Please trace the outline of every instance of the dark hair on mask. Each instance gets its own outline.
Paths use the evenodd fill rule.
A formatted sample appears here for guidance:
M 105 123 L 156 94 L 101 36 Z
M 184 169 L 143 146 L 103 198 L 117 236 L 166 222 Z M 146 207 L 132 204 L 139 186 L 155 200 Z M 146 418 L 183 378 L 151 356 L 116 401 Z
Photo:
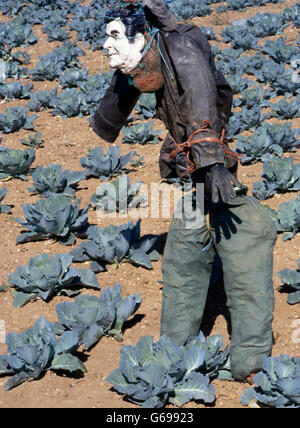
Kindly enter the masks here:
M 126 28 L 126 35 L 129 39 L 129 42 L 133 42 L 135 36 L 138 33 L 144 34 L 146 27 L 146 22 L 145 15 L 141 12 L 136 10 L 136 8 L 132 5 L 123 8 L 115 9 L 108 12 L 105 17 L 105 23 L 108 23 L 118 18 L 122 21 Z

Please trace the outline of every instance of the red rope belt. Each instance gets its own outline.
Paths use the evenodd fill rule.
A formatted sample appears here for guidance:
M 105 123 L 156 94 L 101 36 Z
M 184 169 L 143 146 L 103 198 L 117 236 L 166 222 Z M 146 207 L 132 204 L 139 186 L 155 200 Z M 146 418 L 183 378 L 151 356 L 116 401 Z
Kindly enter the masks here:
M 241 156 L 230 149 L 224 142 L 225 133 L 225 129 L 223 128 L 221 133 L 221 137 L 214 131 L 210 129 L 210 121 L 203 121 L 204 125 L 203 127 L 193 132 L 188 138 L 186 142 L 180 144 L 176 144 L 177 148 L 173 150 L 170 154 L 170 159 L 174 159 L 177 154 L 178 153 L 182 152 L 186 153 L 187 161 L 188 161 L 188 165 L 187 169 L 189 173 L 193 173 L 196 169 L 195 163 L 191 160 L 190 155 L 190 150 L 192 145 L 206 141 L 209 142 L 214 142 L 220 144 L 226 156 L 236 160 L 240 160 Z M 198 139 L 193 140 L 193 137 L 202 132 L 209 132 L 214 133 L 217 137 L 206 137 Z

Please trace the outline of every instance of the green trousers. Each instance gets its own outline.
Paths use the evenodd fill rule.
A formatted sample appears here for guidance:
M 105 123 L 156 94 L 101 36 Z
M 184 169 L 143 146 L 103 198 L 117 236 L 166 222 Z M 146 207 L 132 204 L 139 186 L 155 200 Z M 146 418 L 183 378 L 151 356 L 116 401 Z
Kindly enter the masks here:
M 161 319 L 161 334 L 167 334 L 178 347 L 184 344 L 189 337 L 198 335 L 205 306 L 216 251 L 222 259 L 224 283 L 231 320 L 231 352 L 230 356 L 232 375 L 236 380 L 243 380 L 252 373 L 261 370 L 261 360 L 263 355 L 270 355 L 273 344 L 272 326 L 274 307 L 273 268 L 273 250 L 277 236 L 276 228 L 266 209 L 254 198 L 244 195 L 231 200 L 227 205 L 211 206 L 205 207 L 205 214 L 209 213 L 209 228 L 205 218 L 195 227 L 187 227 L 186 217 L 173 218 L 168 234 L 162 262 L 163 284 L 163 295 Z

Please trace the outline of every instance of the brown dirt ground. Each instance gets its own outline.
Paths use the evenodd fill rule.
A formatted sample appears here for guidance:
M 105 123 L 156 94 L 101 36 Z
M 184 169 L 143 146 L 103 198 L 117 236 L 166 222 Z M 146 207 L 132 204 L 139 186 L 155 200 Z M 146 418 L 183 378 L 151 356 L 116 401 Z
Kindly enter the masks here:
M 70 377 L 52 372 L 47 372 L 40 380 L 24 384 L 6 393 L 3 388 L 8 378 L 0 377 L 0 408 L 48 407 L 53 408 L 65 407 L 106 408 L 135 408 L 136 406 L 124 400 L 122 396 L 111 390 L 111 386 L 103 379 L 118 366 L 120 353 L 120 344 L 112 338 L 104 337 L 91 351 L 86 353 L 86 374 L 81 378 Z M 158 282 L 161 278 L 161 261 L 153 263 L 153 270 L 136 268 L 129 264 L 121 264 L 118 268 L 112 267 L 107 272 L 97 275 L 102 288 L 114 285 L 118 280 L 123 285 L 123 296 L 139 292 L 143 299 L 142 305 L 124 331 L 123 345 L 135 344 L 142 335 L 150 335 L 157 341 L 159 337 L 161 301 L 162 292 L 161 286 Z M 72 118 L 65 120 L 60 117 L 54 117 L 46 111 L 38 114 L 39 118 L 35 121 L 36 131 L 41 131 L 45 146 L 36 151 L 35 167 L 52 163 L 60 163 L 65 169 L 82 170 L 78 160 L 89 150 L 98 145 L 103 146 L 106 152 L 109 145 L 95 135 L 89 126 L 86 118 Z M 3 233 L 0 248 L 2 262 L 0 266 L 0 284 L 7 284 L 6 275 L 12 272 L 20 265 L 26 265 L 31 257 L 44 253 L 51 255 L 70 251 L 71 247 L 66 247 L 54 242 L 37 242 L 16 246 L 15 241 L 21 230 L 20 226 L 14 221 L 13 217 L 23 217 L 22 207 L 23 203 L 34 203 L 39 197 L 29 195 L 27 189 L 31 184 L 31 177 L 27 183 L 16 179 L 3 183 L 8 188 L 8 194 L 4 203 L 15 205 L 12 216 L 1 214 L 0 226 Z M 282 353 L 300 357 L 300 344 L 292 340 L 292 335 L 296 333 L 292 322 L 299 318 L 299 306 L 288 306 L 286 294 L 278 294 L 279 279 L 276 274 L 281 269 L 285 267 L 295 269 L 300 252 L 300 234 L 291 241 L 284 243 L 279 235 L 275 250 L 274 283 L 276 302 L 274 329 L 276 340 L 273 355 L 277 356 Z M 11 289 L 4 293 L 0 293 L 1 318 L 6 322 L 6 332 L 21 332 L 31 326 L 42 314 L 50 321 L 56 321 L 55 307 L 57 303 L 70 299 L 66 297 L 55 297 L 47 303 L 39 299 L 18 309 L 12 307 Z M 145 166 L 130 173 L 130 181 L 143 180 L 146 185 L 160 181 L 158 167 L 159 145 L 131 146 L 121 143 L 121 135 L 115 144 L 120 144 L 122 154 L 132 149 L 144 156 Z M 192 19 L 193 23 L 198 25 L 213 26 L 218 33 L 235 19 L 253 16 L 258 12 L 278 12 L 296 2 L 287 0 L 283 3 L 257 8 L 249 8 L 243 12 L 229 12 L 219 15 L 215 13 L 207 17 Z M 216 391 L 216 402 L 213 408 L 240 408 L 240 395 L 249 386 L 244 383 L 213 381 Z M 225 301 L 217 304 L 214 313 L 207 314 L 206 323 L 203 327 L 212 334 L 222 334 L 227 345 L 230 339 L 224 314 Z M 31 55 L 30 68 L 35 66 L 39 56 L 51 51 L 61 43 L 48 43 L 46 37 L 42 32 L 41 26 L 34 26 L 34 32 L 41 39 L 37 45 L 26 49 Z M 100 72 L 108 69 L 101 52 L 92 52 L 85 48 L 87 55 L 80 58 L 91 74 Z M 142 234 L 153 233 L 165 236 L 169 227 L 170 219 L 153 219 L 147 218 L 142 220 Z M 240 166 L 239 177 L 251 190 L 253 182 L 260 180 L 261 164 L 250 166 Z M 81 207 L 86 206 L 99 184 L 97 178 L 82 182 L 76 196 L 81 198 Z M 16 133 L 3 135 L 2 145 L 11 148 L 24 148 L 19 140 L 33 133 L 21 130 Z M 267 203 L 270 207 L 277 209 L 280 203 L 291 199 L 295 195 L 285 194 L 270 199 Z M 283 33 L 292 44 L 298 38 L 298 30 L 291 25 Z M 5 108 L 18 105 L 25 106 L 26 100 L 16 100 L 11 102 L 4 101 L 0 102 L 0 111 L 4 112 Z M 34 82 L 34 90 L 57 87 L 57 82 Z M 128 219 L 102 219 L 101 228 L 110 224 L 124 224 Z M 99 224 L 96 212 L 90 209 L 89 220 L 91 224 Z M 201 403 L 190 402 L 184 408 L 204 408 Z M 164 130 L 163 137 L 167 134 L 161 121 L 155 120 L 155 128 Z M 99 295 L 96 291 L 83 289 L 81 293 Z M 292 127 L 300 127 L 300 119 L 294 119 Z M 0 343 L 0 355 L 6 351 L 6 345 Z M 300 161 L 300 149 L 293 157 Z M 2 16 L 3 22 L 8 19 Z

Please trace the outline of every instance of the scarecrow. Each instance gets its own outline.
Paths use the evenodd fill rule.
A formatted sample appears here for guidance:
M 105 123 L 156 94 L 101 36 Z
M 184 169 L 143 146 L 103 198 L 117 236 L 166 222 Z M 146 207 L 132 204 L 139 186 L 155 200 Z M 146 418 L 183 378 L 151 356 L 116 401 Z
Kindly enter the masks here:
M 108 53 L 111 67 L 116 70 L 109 88 L 93 117 L 92 126 L 95 132 L 106 141 L 111 143 L 115 141 L 142 93 L 155 92 L 157 104 L 157 117 L 162 120 L 169 132 L 161 148 L 159 163 L 161 178 L 190 177 L 194 184 L 204 183 L 205 193 L 205 212 L 209 220 L 192 229 L 188 227 L 184 215 L 180 218 L 173 218 L 168 234 L 162 262 L 163 284 L 163 294 L 161 318 L 161 334 L 167 334 L 176 345 L 183 345 L 190 337 L 198 335 L 205 306 L 215 255 L 219 255 L 222 261 L 224 283 L 231 320 L 231 352 L 230 356 L 232 376 L 236 379 L 242 381 L 261 369 L 262 356 L 271 354 L 273 343 L 272 325 L 274 308 L 273 273 L 273 250 L 277 235 L 274 223 L 265 209 L 253 198 L 247 195 L 247 191 L 237 179 L 237 155 L 229 149 L 225 139 L 225 132 L 231 112 L 232 102 L 232 91 L 224 76 L 216 69 L 207 38 L 197 26 L 179 24 L 162 0 L 127 0 L 122 8 L 108 12 L 106 19 L 106 40 L 104 46 Z

